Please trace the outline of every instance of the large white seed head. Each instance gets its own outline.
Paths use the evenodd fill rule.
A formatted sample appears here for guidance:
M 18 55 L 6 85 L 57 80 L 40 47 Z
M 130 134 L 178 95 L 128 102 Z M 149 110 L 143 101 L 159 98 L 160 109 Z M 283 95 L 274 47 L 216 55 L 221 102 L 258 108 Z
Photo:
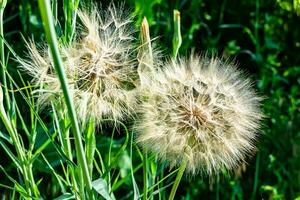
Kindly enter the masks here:
M 222 169 L 231 170 L 235 168 L 245 161 L 246 156 L 252 152 L 255 148 L 253 144 L 262 116 L 259 106 L 260 99 L 252 88 L 251 81 L 247 78 L 233 65 L 223 62 L 217 58 L 209 59 L 204 57 L 192 56 L 188 60 L 180 59 L 177 61 L 172 60 L 164 66 L 162 70 L 158 70 L 153 79 L 148 85 L 143 96 L 147 97 L 141 106 L 141 116 L 135 128 L 137 132 L 137 142 L 144 147 L 147 151 L 158 155 L 161 160 L 167 161 L 173 165 L 179 165 L 183 160 L 187 162 L 187 172 L 194 174 L 198 173 L 211 175 L 219 173 Z
M 69 45 L 60 47 L 66 74 L 73 99 L 79 118 L 83 121 L 93 118 L 99 123 L 104 117 L 116 121 L 132 115 L 134 106 L 136 101 L 135 82 L 137 75 L 135 67 L 135 49 L 132 35 L 131 20 L 122 10 L 112 5 L 106 10 L 97 11 L 95 8 L 92 12 L 78 11 L 78 21 L 82 24 L 76 31 L 76 39 Z M 29 59 L 21 62 L 22 68 L 35 78 L 32 80 L 40 87 L 37 92 L 40 105 L 48 105 L 51 101 L 63 106 L 63 97 L 60 86 L 60 83 L 56 75 L 50 53 L 47 48 L 39 49 L 33 43 L 28 46 L 29 52 Z

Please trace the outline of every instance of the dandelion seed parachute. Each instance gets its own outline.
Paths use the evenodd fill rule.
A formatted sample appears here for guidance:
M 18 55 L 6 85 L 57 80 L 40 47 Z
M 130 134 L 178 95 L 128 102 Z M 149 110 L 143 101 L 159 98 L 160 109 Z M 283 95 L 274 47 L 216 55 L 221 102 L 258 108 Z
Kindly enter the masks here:
M 161 160 L 165 160 L 173 165 L 180 165 L 181 162 L 186 161 L 187 163 L 186 171 L 191 174 L 201 173 L 202 174 L 213 175 L 219 173 L 222 169 L 232 170 L 245 161 L 246 156 L 254 150 L 254 142 L 262 115 L 259 107 L 260 99 L 252 88 L 251 81 L 247 78 L 234 66 L 223 62 L 216 58 L 210 59 L 204 57 L 192 56 L 187 60 L 181 58 L 177 61 L 171 60 L 162 70 L 158 70 L 153 79 L 148 85 L 144 95 L 147 96 L 147 100 L 142 103 L 140 112 L 141 116 L 135 128 L 137 132 L 137 142 L 144 147 L 147 151 L 158 155 Z
M 98 11 L 95 9 L 91 12 L 82 11 L 78 12 L 79 20 L 83 25 L 76 30 L 76 39 L 69 45 L 61 45 L 60 49 L 64 62 L 65 71 L 79 118 L 83 121 L 93 118 L 99 122 L 104 118 L 116 120 L 122 120 L 124 117 L 131 116 L 136 101 L 135 82 L 137 75 L 136 69 L 134 69 L 135 63 L 134 58 L 135 49 L 133 41 L 131 25 L 131 19 L 122 11 L 122 7 L 117 8 L 112 4 L 105 10 Z M 31 75 L 33 76 L 33 82 L 41 87 L 35 91 L 38 95 L 38 100 L 40 105 L 47 105 L 53 102 L 63 106 L 63 95 L 61 91 L 59 81 L 55 73 L 51 56 L 46 47 L 42 48 L 38 48 L 33 42 L 28 45 L 29 54 L 28 59 L 21 61 L 21 67 Z

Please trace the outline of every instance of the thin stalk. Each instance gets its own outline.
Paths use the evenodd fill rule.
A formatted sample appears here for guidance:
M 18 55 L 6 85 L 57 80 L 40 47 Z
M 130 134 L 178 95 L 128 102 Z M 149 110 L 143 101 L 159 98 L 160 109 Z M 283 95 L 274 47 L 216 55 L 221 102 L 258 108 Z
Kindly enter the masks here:
M 183 175 L 186 168 L 187 162 L 185 161 L 183 161 L 180 167 L 178 172 L 174 183 L 169 197 L 169 200 L 173 200 L 175 196 L 177 189 Z
M 32 190 L 33 188 L 33 193 L 36 197 L 40 196 L 39 190 L 38 189 L 35 183 L 34 177 L 32 169 L 32 164 L 28 164 L 27 167 L 28 175 L 29 181 L 30 179 Z
M 164 192 L 160 192 L 159 195 L 159 200 L 163 199 L 167 199 L 165 197 L 165 192 L 163 191 Z M 163 186 L 163 181 L 159 182 L 158 186 L 157 184 L 158 188 L 163 188 L 164 184 Z M 164 177 L 164 172 L 165 171 L 161 170 L 160 175 L 160 177 Z
M 71 42 L 73 38 L 75 30 L 76 18 L 76 12 L 79 2 L 79 0 L 64 0 L 63 3 L 63 7 L 65 18 L 65 39 L 67 43 Z
M 67 157 L 72 161 L 73 161 L 72 151 L 71 146 L 70 138 L 69 136 L 70 134 L 67 122 L 67 116 L 65 116 L 63 112 L 59 112 L 59 123 L 57 119 L 57 122 L 56 122 L 59 133 L 59 138 L 64 152 Z M 54 113 L 54 116 L 57 117 L 56 113 Z
M 260 156 L 260 152 L 258 152 L 256 159 L 255 169 L 254 182 L 253 189 L 251 197 L 251 200 L 254 200 L 256 196 L 257 189 L 259 177 L 259 170 Z
M 114 127 L 112 132 L 110 144 L 109 148 L 108 157 L 108 166 L 112 165 L 111 164 L 111 154 L 112 150 L 113 142 L 115 131 L 115 127 Z M 111 190 L 111 174 L 110 172 L 111 170 L 107 168 L 108 169 L 104 169 L 107 171 L 107 178 L 108 188 L 110 192 Z
M 22 169 L 22 173 L 24 178 L 25 186 L 27 192 L 30 197 L 32 194 L 31 188 L 30 185 L 30 180 L 28 174 L 28 169 L 26 165 L 27 162 L 26 161 L 24 150 L 22 148 L 18 135 L 16 131 L 10 122 L 10 120 L 6 114 L 5 110 L 3 106 L 3 101 L 2 90 L 0 86 L 0 119 L 1 119 L 9 134 L 13 142 L 17 155 L 18 158 L 20 162 L 20 165 Z
M 93 170 L 93 164 L 96 147 L 95 127 L 95 122 L 94 119 L 90 119 L 87 126 L 86 139 L 86 153 L 87 159 L 90 175 L 92 178 Z
M 67 117 L 63 117 L 64 120 L 62 121 L 63 127 L 62 132 L 63 130 L 62 136 L 63 134 L 63 139 L 61 139 L 65 142 L 62 142 L 64 146 L 64 150 L 66 154 L 71 161 L 73 161 L 72 146 L 71 148 L 70 133 L 68 126 L 67 128 L 68 124 L 68 119 Z M 74 166 L 68 165 L 67 167 L 68 171 L 70 174 L 71 182 L 73 186 L 75 189 L 76 190 L 78 189 L 77 182 L 75 176 Z
M 54 63 L 54 66 L 59 78 L 64 96 L 66 105 L 68 109 L 68 113 L 70 118 L 71 123 L 75 140 L 75 146 L 79 164 L 83 176 L 89 199 L 94 199 L 92 188 L 92 182 L 90 177 L 84 149 L 81 138 L 81 135 L 76 114 L 70 92 L 68 88 L 66 75 L 64 69 L 62 60 L 59 51 L 58 47 L 58 43 L 53 22 L 53 17 L 51 11 L 51 6 L 49 0 L 38 0 L 40 11 L 44 25 L 44 27 L 48 42 L 51 52 Z
M 54 113 L 54 120 L 57 127 L 59 138 L 60 143 L 61 143 L 64 154 L 67 156 L 70 161 L 73 161 L 73 157 L 71 143 L 70 138 L 69 123 L 69 119 L 67 115 L 58 108 L 57 109 L 52 105 Z M 66 176 L 68 184 L 70 184 L 70 180 L 71 178 L 71 183 L 75 191 L 79 190 L 78 189 L 78 186 L 75 175 L 74 166 L 72 165 L 67 165 L 67 171 Z M 56 113 L 56 110 L 58 110 L 58 113 Z
M 7 82 L 6 77 L 6 65 L 5 58 L 4 43 L 3 39 L 4 37 L 3 24 L 3 20 L 4 10 L 6 6 L 7 0 L 0 0 L 0 63 L 2 80 L 1 80 L 3 85 L 4 85 L 3 91 L 4 91 L 5 104 L 7 109 L 9 110 L 10 108 L 10 100 L 8 92 Z
M 219 195 L 220 191 L 220 179 L 218 174 L 217 176 L 216 190 L 216 200 L 219 200 L 220 198 L 220 193 Z
M 147 160 L 148 160 L 147 152 L 146 151 L 143 157 L 143 180 L 144 184 L 143 191 L 143 200 L 147 200 L 148 186 L 147 172 L 148 166 Z
M 55 26 L 58 22 L 58 4 L 57 0 L 53 0 L 51 1 L 52 5 L 50 6 L 52 6 L 52 10 L 54 21 Z
M 157 170 L 157 166 L 156 162 L 154 162 L 151 160 L 152 161 L 148 162 L 150 166 L 151 177 L 149 182 L 148 183 L 148 188 L 151 184 L 151 186 L 154 185 L 155 185 L 156 179 Z M 148 190 L 148 193 L 153 194 L 154 190 L 152 189 L 153 190 Z M 154 199 L 154 195 L 151 195 L 150 198 L 150 200 L 153 200 Z M 159 184 L 158 187 L 159 189 Z
M 78 183 L 79 181 L 79 193 L 81 197 L 79 199 L 83 200 L 87 199 L 85 193 L 84 185 L 84 181 L 83 177 L 82 170 L 77 166 L 75 169 L 77 173 L 76 172 L 77 178 L 76 176 Z
M 256 45 L 255 43 L 256 54 L 257 56 L 260 52 L 260 44 L 259 29 L 259 12 L 260 4 L 260 0 L 256 0 L 256 6 L 255 17 L 256 15 L 255 20 L 255 33 Z
M 63 133 L 65 137 L 64 140 L 66 140 L 66 149 L 64 150 L 68 151 L 65 153 L 67 154 L 69 159 L 72 161 L 73 161 L 72 149 L 71 144 L 70 137 L 70 133 L 69 128 L 65 129 L 64 128 L 64 133 Z M 70 173 L 71 182 L 75 190 L 78 190 L 78 184 L 76 180 L 74 166 L 68 165 L 67 168 L 68 168 L 68 172 Z

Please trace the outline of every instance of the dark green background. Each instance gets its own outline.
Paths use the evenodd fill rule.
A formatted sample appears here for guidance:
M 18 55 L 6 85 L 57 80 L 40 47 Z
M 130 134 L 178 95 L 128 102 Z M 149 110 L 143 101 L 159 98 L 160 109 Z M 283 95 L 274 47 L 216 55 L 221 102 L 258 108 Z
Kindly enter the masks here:
M 300 9 L 293 7 L 293 1 L 285 0 L 188 0 L 181 1 L 162 0 L 133 0 L 125 2 L 125 7 L 135 15 L 137 32 L 142 17 L 146 16 L 149 22 L 152 37 L 159 37 L 156 41 L 165 55 L 170 55 L 172 51 L 173 19 L 173 9 L 178 9 L 181 13 L 181 27 L 183 43 L 180 49 L 180 55 L 188 55 L 192 51 L 202 53 L 215 54 L 235 60 L 241 67 L 246 70 L 255 82 L 259 95 L 264 96 L 263 108 L 266 118 L 263 123 L 263 128 L 257 142 L 258 150 L 253 158 L 249 159 L 247 166 L 239 173 L 225 174 L 211 181 L 206 177 L 185 177 L 179 187 L 177 199 L 246 199 L 293 199 L 300 198 L 300 81 Z M 24 56 L 25 49 L 21 34 L 26 38 L 33 38 L 38 42 L 45 40 L 36 0 L 9 0 L 5 12 L 4 21 L 5 37 L 8 42 L 20 56 Z M 37 167 L 36 172 L 38 177 L 44 177 L 44 182 L 52 176 Z M 57 195 L 50 184 L 43 195 L 51 197 Z M 10 60 L 8 68 L 11 74 L 16 77 L 15 62 Z M 0 163 L 10 169 L 3 152 Z M 116 193 L 121 198 L 126 191 L 126 186 Z M 2 173 L 0 182 L 10 184 Z M 136 174 L 138 181 L 142 179 L 142 172 Z M 60 21 L 63 27 L 63 15 L 60 15 Z M 110 1 L 102 1 L 103 7 Z M 59 25 L 56 30 L 61 33 Z M 128 190 L 132 189 L 128 184 Z

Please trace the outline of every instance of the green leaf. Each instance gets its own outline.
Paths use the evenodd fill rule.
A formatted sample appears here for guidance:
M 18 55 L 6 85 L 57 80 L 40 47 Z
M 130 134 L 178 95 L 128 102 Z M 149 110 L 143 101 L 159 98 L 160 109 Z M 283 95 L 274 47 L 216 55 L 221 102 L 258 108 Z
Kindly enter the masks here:
M 111 196 L 110 196 L 107 183 L 104 179 L 100 178 L 92 182 L 92 186 L 97 192 L 98 193 L 107 200 L 112 200 Z
M 60 197 L 53 199 L 56 200 L 66 200 L 75 199 L 75 195 L 70 193 L 64 193 L 63 195 L 59 196 Z

